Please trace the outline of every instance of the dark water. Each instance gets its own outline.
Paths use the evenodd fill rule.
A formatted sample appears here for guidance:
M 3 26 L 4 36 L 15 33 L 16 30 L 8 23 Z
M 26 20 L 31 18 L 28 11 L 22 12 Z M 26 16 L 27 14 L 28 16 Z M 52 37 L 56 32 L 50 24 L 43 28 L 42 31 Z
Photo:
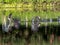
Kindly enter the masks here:
M 23 41 L 24 45 L 25 45 L 25 43 L 28 43 L 26 45 L 30 43 L 32 37 L 33 38 L 34 37 L 36 42 L 36 38 L 38 40 L 38 38 L 40 36 L 41 37 L 42 35 L 41 42 L 42 42 L 43 39 L 45 42 L 48 42 L 49 41 L 49 38 L 48 37 L 51 34 L 54 33 L 56 36 L 60 36 L 60 25 L 48 25 L 48 26 L 41 26 L 41 27 L 40 26 L 38 31 L 34 33 L 34 32 L 31 31 L 31 26 L 28 27 L 28 28 L 25 27 L 25 25 L 20 26 L 20 29 L 17 30 L 15 28 L 13 28 L 13 31 L 11 32 L 11 34 L 8 33 L 7 34 L 6 33 L 2 33 L 2 34 L 0 33 L 0 35 L 2 35 L 2 38 L 1 38 L 3 41 L 2 41 L 3 43 L 8 43 L 9 42 L 11 43 L 12 40 L 15 44 L 16 42 L 18 43 L 18 42 L 21 43 L 21 42 L 19 42 L 19 40 L 22 41 L 23 39 L 25 39 L 25 43 L 24 43 L 24 41 Z M 29 34 L 26 36 L 25 33 L 23 32 L 28 31 Z M 0 32 L 2 32 L 1 30 L 2 30 L 2 25 L 0 25 Z M 15 30 L 17 32 L 18 31 L 18 33 L 16 33 L 16 34 L 14 33 Z M 16 37 L 13 40 L 12 37 Z M 40 44 L 42 44 L 39 42 Z M 22 32 L 22 35 L 21 32 Z M 39 35 L 37 36 L 37 35 Z M 46 32 L 45 32 L 46 31 Z M 6 35 L 5 35 L 6 34 Z M 8 37 L 8 38 L 7 38 Z M 32 40 L 33 41 L 33 40 Z
M 41 26 L 38 28 L 38 32 L 41 34 L 45 34 L 45 33 L 45 29 L 47 32 L 46 33 L 49 34 L 53 34 L 51 33 L 57 34 L 55 33 L 60 32 L 60 25 L 49 25 L 47 26 Z M 26 29 L 30 31 L 31 31 L 31 26 L 28 26 L 28 28 L 25 27 L 25 25 L 21 25 L 19 29 L 18 30 L 19 30 L 25 31 Z M 2 31 L 2 25 L 0 25 L 0 31 Z M 13 27 L 12 26 L 12 30 L 17 30 L 17 29 L 16 29 Z

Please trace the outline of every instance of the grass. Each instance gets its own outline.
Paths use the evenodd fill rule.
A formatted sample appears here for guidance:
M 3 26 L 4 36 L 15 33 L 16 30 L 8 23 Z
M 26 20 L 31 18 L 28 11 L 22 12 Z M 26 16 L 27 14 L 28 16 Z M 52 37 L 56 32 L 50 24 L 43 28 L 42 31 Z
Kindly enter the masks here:
M 39 12 L 31 11 L 21 12 L 17 10 L 15 11 L 6 11 L 5 14 L 7 17 L 11 12 L 13 17 L 17 17 L 18 18 L 22 20 L 20 21 L 25 21 L 26 17 L 29 18 L 27 19 L 31 21 L 33 17 L 38 16 L 40 16 L 42 18 L 46 18 L 46 15 L 48 19 L 51 18 L 58 18 L 59 15 L 60 17 L 60 13 L 56 11 L 56 12 L 49 11 L 45 12 L 43 11 Z M 3 11 L 1 11 L 0 14 L 3 15 Z M 1 18 L 1 15 L 0 17 Z M 0 20 L 1 21 L 1 19 Z M 0 23 L 1 23 L 1 22 L 0 22 Z
M 42 1 L 40 2 L 45 1 L 49 2 L 52 1 L 56 1 L 54 0 L 12 0 L 14 1 L 10 0 L 0 0 L 0 2 L 4 2 L 2 1 L 7 2 L 12 2 L 10 3 L 15 2 L 22 2 L 23 1 L 32 2 L 36 1 L 38 2 Z M 55 0 L 58 1 L 60 0 Z

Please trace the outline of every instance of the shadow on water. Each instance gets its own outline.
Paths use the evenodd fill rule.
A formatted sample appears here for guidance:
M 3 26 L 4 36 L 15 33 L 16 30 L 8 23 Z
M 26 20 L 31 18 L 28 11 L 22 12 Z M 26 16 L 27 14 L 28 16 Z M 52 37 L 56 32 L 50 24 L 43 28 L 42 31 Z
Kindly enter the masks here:
M 2 25 L 0 23 L 0 34 L 2 30 Z
M 0 23 L 0 30 L 2 30 L 2 25 Z
M 52 26 L 48 25 L 47 27 L 43 26 L 42 25 L 39 29 L 39 33 L 42 34 L 44 40 L 47 41 L 48 41 L 48 36 L 52 34 L 52 33 L 57 36 L 60 36 L 60 25 L 50 25 Z M 46 32 L 45 33 L 45 31 L 46 31 Z
M 60 25 L 48 25 L 47 27 L 43 26 L 39 27 L 38 34 L 42 35 L 43 39 L 46 41 L 48 41 L 48 35 L 52 34 L 53 33 L 58 36 L 60 36 Z M 21 30 L 23 33 L 26 29 L 25 25 L 23 25 L 21 26 L 20 27 L 18 30 Z M 27 29 L 29 32 L 30 34 L 31 32 L 31 27 L 30 25 Z M 0 33 L 2 30 L 2 25 L 0 25 Z M 12 30 L 17 30 L 15 28 L 12 28 Z M 46 32 L 45 33 L 45 31 L 46 31 Z

